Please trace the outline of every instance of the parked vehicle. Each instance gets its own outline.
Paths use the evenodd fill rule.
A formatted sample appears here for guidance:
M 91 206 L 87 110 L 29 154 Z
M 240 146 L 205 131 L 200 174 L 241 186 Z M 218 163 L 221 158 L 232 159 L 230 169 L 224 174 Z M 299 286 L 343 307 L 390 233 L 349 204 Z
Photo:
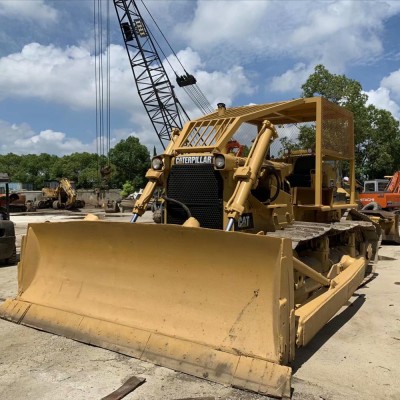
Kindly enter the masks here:
M 9 265 L 13 265 L 17 263 L 16 245 L 16 241 L 14 223 L 10 219 L 9 207 L 10 203 L 9 189 L 8 182 L 9 184 L 9 179 L 8 175 L 4 173 L 0 173 L 0 182 L 6 183 L 6 192 L 3 197 L 4 203 L 2 201 L 0 208 L 0 259 L 4 262 Z
M 9 195 L 8 202 L 9 212 L 23 212 L 27 211 L 26 197 L 24 194 L 12 193 L 10 194 Z M 1 207 L 5 208 L 6 206 L 7 201 L 6 194 L 0 194 L 0 207 Z
M 399 229 L 400 197 L 400 171 L 396 171 L 393 176 L 387 177 L 384 179 L 378 179 L 365 181 L 363 193 L 359 193 L 359 200 L 362 205 L 362 212 L 372 219 L 379 223 L 382 229 L 382 240 L 385 241 L 400 243 Z
M 120 210 L 123 214 L 125 211 L 132 211 L 135 203 L 137 199 L 139 199 L 144 189 L 140 189 L 140 190 L 128 195 L 126 198 L 122 199 L 118 206 Z

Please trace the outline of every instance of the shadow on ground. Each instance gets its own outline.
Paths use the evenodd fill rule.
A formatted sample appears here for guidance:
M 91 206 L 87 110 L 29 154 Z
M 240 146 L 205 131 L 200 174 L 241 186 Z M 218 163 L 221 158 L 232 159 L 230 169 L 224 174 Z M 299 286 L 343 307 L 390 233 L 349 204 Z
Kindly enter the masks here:
M 296 356 L 294 361 L 291 366 L 294 373 L 318 351 L 335 333 L 355 315 L 365 302 L 365 294 L 353 294 L 357 298 L 350 304 L 342 312 L 331 319 L 317 334 L 306 347 L 303 347 L 296 350 Z

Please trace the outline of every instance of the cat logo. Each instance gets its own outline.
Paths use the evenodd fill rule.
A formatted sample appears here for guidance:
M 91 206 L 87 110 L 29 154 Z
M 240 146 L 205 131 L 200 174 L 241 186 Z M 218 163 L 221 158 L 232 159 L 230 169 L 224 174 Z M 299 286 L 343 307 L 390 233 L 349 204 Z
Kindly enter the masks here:
M 176 157 L 175 162 L 177 164 L 213 164 L 213 156 L 178 156 L 180 157 Z
M 235 229 L 238 230 L 252 229 L 254 228 L 253 217 L 252 213 L 246 213 L 239 217 L 239 218 L 235 225 L 236 225 Z

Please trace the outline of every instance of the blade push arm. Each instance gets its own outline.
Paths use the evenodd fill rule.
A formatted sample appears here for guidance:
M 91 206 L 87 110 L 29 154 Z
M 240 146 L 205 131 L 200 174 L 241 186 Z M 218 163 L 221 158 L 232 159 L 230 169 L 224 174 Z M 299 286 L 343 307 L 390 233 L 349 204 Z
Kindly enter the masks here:
M 157 186 L 162 185 L 165 175 L 165 171 L 170 168 L 170 158 L 173 152 L 175 144 L 179 137 L 181 131 L 176 128 L 172 130 L 172 138 L 169 143 L 163 154 L 162 160 L 163 162 L 163 166 L 161 170 L 155 170 L 151 167 L 146 174 L 146 178 L 149 180 L 145 187 L 142 194 L 139 199 L 135 202 L 133 210 L 133 215 L 131 220 L 131 224 L 137 221 L 138 217 L 143 215 L 147 208 L 147 206 L 150 201 Z
M 235 190 L 232 196 L 225 207 L 225 211 L 228 215 L 229 220 L 226 231 L 230 231 L 231 230 L 235 220 L 243 213 L 245 203 L 248 198 L 250 192 L 257 180 L 259 172 L 266 154 L 270 146 L 271 141 L 275 139 L 278 135 L 274 126 L 270 121 L 264 120 L 261 128 L 252 146 L 248 157 L 244 166 L 237 168 L 234 177 L 237 182 Z

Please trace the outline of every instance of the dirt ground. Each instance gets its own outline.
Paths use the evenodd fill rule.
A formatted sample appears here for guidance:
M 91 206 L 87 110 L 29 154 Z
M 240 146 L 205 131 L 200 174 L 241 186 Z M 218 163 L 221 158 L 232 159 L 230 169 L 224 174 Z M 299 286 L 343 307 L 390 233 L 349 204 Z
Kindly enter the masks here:
M 400 390 L 396 384 L 400 373 L 400 246 L 386 245 L 380 249 L 380 260 L 372 280 L 356 292 L 347 306 L 325 326 L 306 348 L 298 350 L 293 368 L 293 399 L 322 400 L 357 399 L 400 399 Z M 225 400 L 259 400 L 268 398 L 195 378 L 109 351 L 29 328 L 0 320 L 0 399 L 40 399 L 47 400 L 70 399 L 100 399 L 116 389 L 131 376 L 146 377 L 146 383 L 124 398 L 129 399 L 163 400 L 206 397 Z M 28 222 L 61 220 L 73 218 L 82 218 L 82 214 L 61 215 L 53 213 L 46 215 L 26 215 L 12 216 L 16 226 L 19 244 Z M 16 280 L 17 266 L 0 267 L 0 302 L 16 294 L 17 286 Z M 105 215 L 103 218 L 129 222 L 130 215 Z M 151 214 L 147 212 L 141 222 L 151 223 Z

